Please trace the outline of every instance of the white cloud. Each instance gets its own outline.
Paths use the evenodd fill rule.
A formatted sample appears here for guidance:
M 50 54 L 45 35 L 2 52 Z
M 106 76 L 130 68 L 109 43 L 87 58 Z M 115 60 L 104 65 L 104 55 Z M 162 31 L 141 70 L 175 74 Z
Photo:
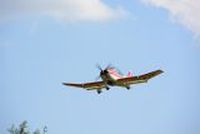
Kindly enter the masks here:
M 33 14 L 34 15 L 38 15 L 38 14 L 52 17 L 58 19 L 64 20 L 68 22 L 69 21 L 103 21 L 110 20 L 118 18 L 122 16 L 127 12 L 123 10 L 123 9 L 119 7 L 113 8 L 107 5 L 103 2 L 100 0 L 34 0 L 30 1 L 24 0 L 4 0 L 0 1 L 0 21 L 4 21 L 10 19 L 15 19 L 20 16 Z
M 199 36 L 200 34 L 200 0 L 143 0 L 145 3 L 168 10 L 173 17 L 173 19 L 179 23 L 183 24 L 185 26 L 192 31 L 195 35 Z

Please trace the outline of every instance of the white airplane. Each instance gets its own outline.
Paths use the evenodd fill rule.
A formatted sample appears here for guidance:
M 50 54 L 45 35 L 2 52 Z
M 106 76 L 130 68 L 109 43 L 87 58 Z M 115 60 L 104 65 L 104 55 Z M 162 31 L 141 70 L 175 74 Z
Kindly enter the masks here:
M 108 66 L 104 69 L 103 69 L 99 66 L 97 66 L 100 71 L 100 73 L 98 77 L 102 79 L 101 81 L 88 82 L 84 83 L 65 83 L 64 81 L 63 85 L 70 86 L 87 89 L 88 90 L 97 90 L 98 95 L 99 94 L 101 93 L 103 88 L 107 89 L 108 91 L 110 88 L 110 86 L 116 86 L 125 87 L 126 89 L 130 89 L 130 85 L 135 84 L 141 83 L 145 83 L 150 79 L 164 72 L 162 70 L 158 70 L 152 71 L 148 73 L 136 76 L 133 76 L 131 72 L 127 72 L 129 73 L 126 75 L 122 75 L 116 68 L 109 66 Z

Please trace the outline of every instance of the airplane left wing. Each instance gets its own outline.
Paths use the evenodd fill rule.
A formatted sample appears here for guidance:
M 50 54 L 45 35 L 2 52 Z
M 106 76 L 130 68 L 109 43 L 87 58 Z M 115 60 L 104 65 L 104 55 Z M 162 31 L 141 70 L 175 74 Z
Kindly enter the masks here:
M 128 77 L 119 79 L 118 78 L 117 83 L 119 83 L 121 85 L 128 85 L 133 84 L 144 83 L 148 81 L 150 79 L 164 72 L 161 70 L 154 70 L 156 71 L 149 72 L 149 73 L 137 76 Z
M 76 87 L 81 88 L 83 88 L 89 90 L 99 89 L 106 88 L 106 86 L 104 82 L 102 81 L 97 81 L 95 82 L 78 83 L 63 83 L 63 85 Z

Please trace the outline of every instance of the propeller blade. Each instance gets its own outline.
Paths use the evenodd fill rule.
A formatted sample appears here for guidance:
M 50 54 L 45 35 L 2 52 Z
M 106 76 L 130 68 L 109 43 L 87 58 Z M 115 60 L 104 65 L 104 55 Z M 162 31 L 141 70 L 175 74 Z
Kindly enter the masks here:
M 100 75 L 95 78 L 96 81 L 100 79 L 101 78 Z
M 100 71 L 104 71 L 103 70 L 99 64 L 97 64 L 96 66 Z
M 106 70 L 113 67 L 112 64 L 108 64 L 106 68 L 104 69 Z

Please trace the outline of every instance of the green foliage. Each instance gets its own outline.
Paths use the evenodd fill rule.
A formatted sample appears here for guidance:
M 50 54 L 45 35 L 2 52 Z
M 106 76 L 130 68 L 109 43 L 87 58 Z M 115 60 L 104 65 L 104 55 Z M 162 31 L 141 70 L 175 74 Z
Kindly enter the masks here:
M 10 134 L 45 134 L 47 133 L 47 128 L 46 125 L 43 129 L 42 133 L 41 132 L 41 130 L 40 129 L 36 129 L 35 131 L 31 133 L 28 127 L 28 122 L 27 121 L 23 121 L 19 126 L 20 127 L 15 127 L 14 123 L 11 127 L 11 128 L 8 129 L 8 131 Z

